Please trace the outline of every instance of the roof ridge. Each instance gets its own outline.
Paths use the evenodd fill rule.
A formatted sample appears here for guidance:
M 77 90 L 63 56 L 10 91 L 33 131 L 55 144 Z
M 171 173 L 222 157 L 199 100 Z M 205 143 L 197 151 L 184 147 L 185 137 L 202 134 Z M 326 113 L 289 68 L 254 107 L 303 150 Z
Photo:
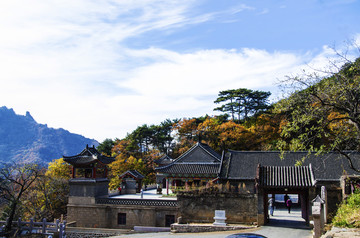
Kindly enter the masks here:
M 184 162 L 180 164 L 218 164 L 221 162 L 216 161 L 214 162 Z
M 258 150 L 254 151 L 250 151 L 246 150 L 247 151 L 241 151 L 237 150 L 227 149 L 228 152 L 235 153 L 281 153 L 281 151 L 262 151 Z M 308 153 L 310 152 L 308 151 L 285 151 L 284 153 Z M 324 154 L 338 154 L 338 152 L 336 151 L 327 151 L 329 152 L 324 152 Z M 350 153 L 360 153 L 359 151 L 345 151 L 343 152 Z M 315 154 L 319 152 L 314 151 L 309 153 Z
M 220 159 L 215 156 L 214 155 L 214 154 L 209 151 L 207 150 L 209 149 L 205 148 L 205 146 L 212 150 L 213 152 L 220 156 L 217 152 L 212 149 L 209 145 L 199 142 L 198 142 L 207 153 L 208 153 L 213 157 L 220 162 L 221 162 L 221 159 Z
M 199 142 L 198 142 L 195 144 L 188 150 L 177 158 L 173 163 L 177 162 L 183 159 L 185 156 L 186 155 L 190 153 L 192 151 L 197 147 L 198 147 L 199 143 Z

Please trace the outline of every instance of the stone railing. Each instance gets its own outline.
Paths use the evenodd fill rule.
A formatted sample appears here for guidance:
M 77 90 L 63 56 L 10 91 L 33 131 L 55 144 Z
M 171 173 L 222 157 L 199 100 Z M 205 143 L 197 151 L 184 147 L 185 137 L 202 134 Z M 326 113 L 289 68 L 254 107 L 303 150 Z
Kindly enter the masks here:
M 124 205 L 153 206 L 158 206 L 177 207 L 179 203 L 175 200 L 169 200 L 141 199 L 126 199 L 106 198 L 97 198 L 96 200 L 96 204 L 101 204 L 120 205 Z

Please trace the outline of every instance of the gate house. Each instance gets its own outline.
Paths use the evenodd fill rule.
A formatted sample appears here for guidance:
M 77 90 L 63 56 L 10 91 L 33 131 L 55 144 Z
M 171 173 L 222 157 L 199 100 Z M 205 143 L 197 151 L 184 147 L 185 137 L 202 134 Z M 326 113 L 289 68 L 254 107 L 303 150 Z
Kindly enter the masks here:
M 219 182 L 224 183 L 228 182 L 236 186 L 240 183 L 245 184 L 251 193 L 257 195 L 257 202 L 258 225 L 262 225 L 268 221 L 268 208 L 267 203 L 269 194 L 298 194 L 300 199 L 302 211 L 302 216 L 307 223 L 312 219 L 310 206 L 311 200 L 320 194 L 321 186 L 325 186 L 327 190 L 328 208 L 328 214 L 336 211 L 337 205 L 341 202 L 342 198 L 341 177 L 344 175 L 360 175 L 350 168 L 349 163 L 346 158 L 339 154 L 334 152 L 317 156 L 315 153 L 309 155 L 308 152 L 289 152 L 285 153 L 284 158 L 280 160 L 280 152 L 254 151 L 235 151 L 229 150 L 222 158 L 219 176 Z M 360 167 L 360 153 L 356 152 L 349 152 L 355 167 Z M 298 161 L 303 161 L 301 166 L 294 166 Z

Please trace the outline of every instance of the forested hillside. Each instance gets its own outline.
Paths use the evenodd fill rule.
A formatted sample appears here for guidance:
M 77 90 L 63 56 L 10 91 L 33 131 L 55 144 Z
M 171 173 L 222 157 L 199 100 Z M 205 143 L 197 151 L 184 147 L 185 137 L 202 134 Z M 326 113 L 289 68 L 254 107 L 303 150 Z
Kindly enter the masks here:
M 6 107 L 0 107 L 0 162 L 19 161 L 47 163 L 55 159 L 59 159 L 64 155 L 71 155 L 79 153 L 87 144 L 92 145 L 98 145 L 98 142 L 94 140 L 86 138 L 80 135 L 71 133 L 63 129 L 58 129 L 48 128 L 47 125 L 39 124 L 32 117 L 28 111 L 25 116 L 17 115 L 13 110 Z

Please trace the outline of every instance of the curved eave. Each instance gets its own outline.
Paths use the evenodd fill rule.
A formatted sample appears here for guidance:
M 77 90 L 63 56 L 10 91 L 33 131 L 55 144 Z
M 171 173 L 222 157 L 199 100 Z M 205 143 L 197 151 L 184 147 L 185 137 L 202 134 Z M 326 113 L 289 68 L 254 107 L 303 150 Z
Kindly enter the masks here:
M 70 156 L 72 157 L 63 156 L 64 161 L 72 165 L 84 165 L 99 162 L 102 164 L 106 165 L 111 163 L 115 161 L 115 159 L 111 157 L 106 157 L 100 156 L 102 157 L 88 156 Z
M 259 185 L 260 188 L 273 189 L 285 189 L 283 188 L 292 189 L 305 189 L 313 187 L 315 187 L 315 185 L 298 186 L 265 186 Z
M 210 179 L 217 178 L 217 174 L 191 174 L 173 173 L 163 173 L 162 176 L 170 178 L 187 178 L 194 179 L 199 178 Z

